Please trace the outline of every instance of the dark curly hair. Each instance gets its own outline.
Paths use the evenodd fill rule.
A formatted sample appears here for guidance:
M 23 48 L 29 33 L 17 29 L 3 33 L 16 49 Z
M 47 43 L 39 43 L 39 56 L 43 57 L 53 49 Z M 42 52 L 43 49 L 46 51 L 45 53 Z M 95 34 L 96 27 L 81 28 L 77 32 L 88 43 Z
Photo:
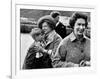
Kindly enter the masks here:
M 87 15 L 83 13 L 75 12 L 72 16 L 70 20 L 69 19 L 69 24 L 71 28 L 75 28 L 74 27 L 76 20 L 81 18 L 85 20 L 85 25 L 87 28 L 88 22 L 88 16 Z

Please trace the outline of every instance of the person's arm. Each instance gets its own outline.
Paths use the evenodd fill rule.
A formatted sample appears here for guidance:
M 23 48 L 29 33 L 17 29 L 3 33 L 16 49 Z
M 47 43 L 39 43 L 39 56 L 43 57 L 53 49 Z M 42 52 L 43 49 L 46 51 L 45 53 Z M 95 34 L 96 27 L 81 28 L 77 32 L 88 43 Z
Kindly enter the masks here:
M 58 47 L 57 51 L 53 60 L 53 64 L 52 62 L 53 66 L 54 67 L 56 68 L 61 67 L 78 67 L 79 65 L 71 62 L 67 62 L 66 60 L 67 52 L 66 46 L 62 45 Z
M 62 39 L 63 38 L 57 37 L 52 43 L 52 49 L 46 49 L 42 48 L 41 51 L 47 53 L 51 56 L 51 58 L 54 56 L 59 44 L 60 44 L 60 43 Z
M 66 54 L 67 53 L 66 50 L 65 46 L 60 44 L 58 48 L 57 49 L 56 53 L 53 59 L 53 67 L 63 67 L 66 62 L 65 60 Z
M 54 40 L 53 45 L 53 49 L 49 49 L 48 52 L 48 53 L 51 57 L 52 58 L 53 58 L 58 47 L 62 39 L 63 38 L 58 37 Z

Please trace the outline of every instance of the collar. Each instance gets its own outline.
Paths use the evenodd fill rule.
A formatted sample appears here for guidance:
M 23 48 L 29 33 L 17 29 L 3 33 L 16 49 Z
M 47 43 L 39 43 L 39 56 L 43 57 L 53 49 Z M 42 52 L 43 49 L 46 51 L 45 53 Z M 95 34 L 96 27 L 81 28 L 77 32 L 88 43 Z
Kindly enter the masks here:
M 72 32 L 70 35 L 70 40 L 73 41 L 77 38 L 76 37 L 74 33 Z
M 52 31 L 48 34 L 48 38 L 53 38 L 56 33 L 54 29 L 53 31 Z
M 47 35 L 47 40 L 46 38 L 47 44 L 51 43 L 54 39 L 54 37 L 56 33 L 54 30 L 52 31 Z
M 57 27 L 60 22 L 59 23 L 59 20 L 56 24 Z
M 70 38 L 71 42 L 76 41 L 74 40 L 78 40 L 77 39 L 74 33 L 73 32 L 70 34 Z M 82 40 L 83 42 L 86 38 L 85 34 L 84 36 L 83 34 L 83 40 Z

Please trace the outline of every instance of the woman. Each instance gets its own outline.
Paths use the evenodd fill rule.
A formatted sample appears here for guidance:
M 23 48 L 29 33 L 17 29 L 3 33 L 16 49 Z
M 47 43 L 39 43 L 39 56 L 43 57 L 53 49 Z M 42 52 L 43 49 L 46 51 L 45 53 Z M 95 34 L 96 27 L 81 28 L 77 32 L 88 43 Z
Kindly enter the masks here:
M 73 31 L 70 35 L 64 38 L 61 43 L 60 43 L 55 55 L 53 63 L 53 67 L 74 67 L 79 66 L 77 67 L 86 66 L 90 66 L 90 39 L 85 36 L 84 33 L 85 30 L 88 24 L 88 18 L 85 14 L 76 12 L 77 13 L 74 13 L 69 22 L 70 26 L 72 27 Z
M 45 36 L 44 37 L 45 43 L 45 47 L 43 48 L 41 47 L 40 49 L 38 47 L 37 51 L 39 49 L 41 51 L 42 51 L 49 54 L 49 55 L 52 61 L 55 54 L 57 48 L 62 39 L 60 36 L 61 35 L 58 35 L 55 31 L 56 24 L 54 20 L 50 15 L 47 15 L 42 17 L 38 20 L 38 24 L 39 28 L 41 28 L 44 32 Z

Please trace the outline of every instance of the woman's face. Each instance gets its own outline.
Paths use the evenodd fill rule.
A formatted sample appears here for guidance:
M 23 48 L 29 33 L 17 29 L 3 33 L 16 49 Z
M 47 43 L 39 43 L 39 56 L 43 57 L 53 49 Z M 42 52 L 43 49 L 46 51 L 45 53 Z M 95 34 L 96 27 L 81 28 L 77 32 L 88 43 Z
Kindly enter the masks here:
M 59 16 L 56 16 L 58 17 L 54 18 L 56 22 L 56 24 L 59 20 Z
M 85 25 L 86 23 L 84 19 L 80 18 L 81 19 L 77 19 L 74 26 L 74 33 L 77 35 L 83 35 L 84 31 L 86 26 Z
M 45 23 L 42 23 L 42 29 L 44 32 L 46 34 L 50 32 L 51 32 L 52 29 L 50 27 L 47 22 L 43 22 Z

